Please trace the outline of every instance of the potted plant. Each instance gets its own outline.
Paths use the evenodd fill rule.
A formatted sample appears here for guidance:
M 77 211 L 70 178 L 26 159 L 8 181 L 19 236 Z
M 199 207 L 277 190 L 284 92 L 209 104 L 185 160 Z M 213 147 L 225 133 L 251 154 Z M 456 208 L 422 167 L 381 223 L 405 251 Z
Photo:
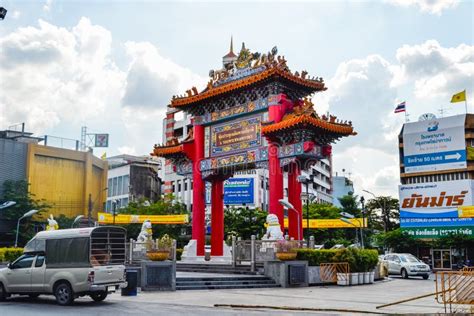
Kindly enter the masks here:
M 171 239 L 166 233 L 163 237 L 157 240 L 155 246 L 151 250 L 147 252 L 147 256 L 150 260 L 155 261 L 163 261 L 168 259 L 170 254 L 171 249 L 173 245 L 173 239 Z
M 278 240 L 276 243 L 276 255 L 277 259 L 284 261 L 291 260 L 295 260 L 297 255 L 297 249 L 299 248 L 299 244 L 297 241 L 291 240 Z

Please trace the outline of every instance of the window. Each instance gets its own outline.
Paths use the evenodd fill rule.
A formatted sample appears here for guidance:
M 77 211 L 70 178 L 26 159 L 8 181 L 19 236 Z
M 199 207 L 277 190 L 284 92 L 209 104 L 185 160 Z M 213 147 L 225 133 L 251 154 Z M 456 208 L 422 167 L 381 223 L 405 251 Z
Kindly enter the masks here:
M 123 198 L 121 203 L 122 207 L 126 207 L 128 204 L 129 199 L 127 198 Z
M 171 182 L 172 186 L 172 191 L 174 194 L 175 190 L 175 182 Z
M 123 194 L 122 191 L 123 191 L 122 188 L 122 178 L 124 177 L 118 177 L 117 193 L 117 195 L 121 195 Z
M 35 262 L 35 267 L 42 267 L 44 262 L 44 256 L 42 255 L 38 255 Z
M 46 241 L 46 262 L 48 266 L 52 268 L 57 267 L 61 268 L 68 267 L 89 267 L 89 243 L 90 241 L 88 237 L 82 238 L 51 239 Z
M 125 175 L 123 178 L 123 194 L 129 194 L 129 175 Z
M 107 196 L 110 197 L 112 192 L 111 189 L 112 191 L 112 179 L 108 179 L 108 189 Z
M 35 256 L 34 255 L 30 255 L 27 254 L 23 255 L 19 258 L 12 264 L 12 268 L 14 269 L 31 268 L 33 261 L 33 260 Z
M 117 194 L 117 182 L 118 180 L 116 176 L 114 179 L 113 177 L 113 185 L 112 196 L 116 196 Z
M 178 183 L 178 192 L 181 192 L 181 181 L 177 181 Z
M 184 191 L 187 191 L 188 189 L 188 183 L 186 180 L 184 183 Z
M 106 203 L 106 212 L 108 212 L 112 210 L 111 205 L 111 200 L 108 200 Z

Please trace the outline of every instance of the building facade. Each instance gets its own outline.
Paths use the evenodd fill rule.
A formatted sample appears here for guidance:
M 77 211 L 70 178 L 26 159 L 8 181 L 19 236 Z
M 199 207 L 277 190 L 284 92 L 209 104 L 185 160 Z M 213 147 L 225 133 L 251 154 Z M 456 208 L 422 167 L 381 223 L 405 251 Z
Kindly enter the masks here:
M 337 173 L 333 178 L 333 205 L 337 207 L 342 207 L 341 203 L 339 202 L 339 198 L 341 198 L 344 196 L 348 195 L 352 195 L 354 192 L 354 188 L 352 180 L 344 176 L 337 176 Z
M 162 164 L 160 160 L 155 159 L 145 156 L 120 155 L 107 158 L 109 164 L 108 181 L 107 200 L 105 208 L 106 212 L 112 212 L 114 207 L 117 209 L 127 206 L 130 201 L 144 200 L 153 203 L 157 201 L 161 198 L 161 190 L 162 182 L 159 174 Z
M 399 189 L 400 207 L 400 224 L 402 229 L 417 239 L 434 240 L 452 233 L 474 236 L 474 222 L 472 209 L 474 200 L 474 114 L 464 114 L 436 119 L 433 115 L 424 115 L 430 119 L 404 124 L 399 137 L 400 169 L 400 183 Z M 434 269 L 450 269 L 464 261 L 470 256 L 472 261 L 474 254 L 472 249 L 457 249 L 446 247 L 420 249 L 419 257 L 432 264 Z
M 105 192 L 107 180 L 107 162 L 96 157 L 91 153 L 41 145 L 41 138 L 33 137 L 31 133 L 11 131 L 2 131 L 0 135 L 0 182 L 0 186 L 7 180 L 25 180 L 30 184 L 29 188 L 35 199 L 43 200 L 52 206 L 47 212 L 35 218 L 42 220 L 50 214 L 55 216 L 64 215 L 68 217 L 74 217 L 78 215 L 89 216 L 89 209 L 93 218 L 97 217 L 97 212 L 102 210 L 105 202 Z

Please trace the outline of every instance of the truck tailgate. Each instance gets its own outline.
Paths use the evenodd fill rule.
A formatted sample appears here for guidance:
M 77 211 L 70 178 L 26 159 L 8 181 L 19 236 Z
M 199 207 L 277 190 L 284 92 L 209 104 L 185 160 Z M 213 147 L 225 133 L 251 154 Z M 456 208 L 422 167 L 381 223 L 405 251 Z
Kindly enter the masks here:
M 125 281 L 124 276 L 125 266 L 121 265 L 109 265 L 105 266 L 94 266 L 94 284 L 98 285 L 103 284 L 120 283 Z

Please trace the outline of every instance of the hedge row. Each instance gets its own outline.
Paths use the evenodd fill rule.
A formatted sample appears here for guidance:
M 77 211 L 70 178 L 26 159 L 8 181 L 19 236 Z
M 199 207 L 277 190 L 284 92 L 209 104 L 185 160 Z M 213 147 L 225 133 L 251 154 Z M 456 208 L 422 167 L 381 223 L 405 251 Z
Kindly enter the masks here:
M 12 262 L 17 259 L 17 258 L 23 254 L 23 248 L 0 248 L 0 262 Z
M 336 263 L 345 262 L 349 263 L 351 272 L 366 272 L 374 269 L 378 262 L 378 253 L 376 250 L 364 249 L 339 249 L 335 250 L 327 249 L 323 250 L 303 249 L 297 249 L 297 259 L 308 261 L 309 266 L 318 266 L 322 263 Z

